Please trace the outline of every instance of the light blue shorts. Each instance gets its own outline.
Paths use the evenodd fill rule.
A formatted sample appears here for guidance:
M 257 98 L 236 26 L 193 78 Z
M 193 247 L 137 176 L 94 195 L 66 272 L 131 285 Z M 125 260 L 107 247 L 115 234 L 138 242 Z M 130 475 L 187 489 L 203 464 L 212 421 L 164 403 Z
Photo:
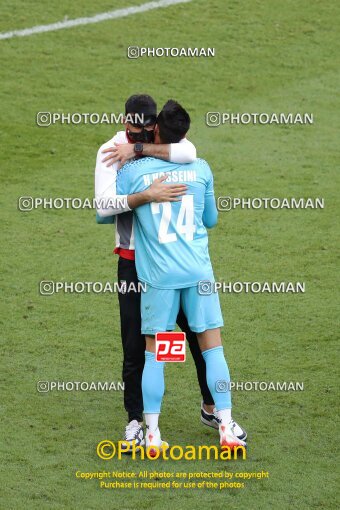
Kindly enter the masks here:
M 198 333 L 223 326 L 223 322 L 218 293 L 214 292 L 207 294 L 200 294 L 197 286 L 180 289 L 159 289 L 146 285 L 146 290 L 141 293 L 142 334 L 150 335 L 154 335 L 159 332 L 171 331 L 175 329 L 176 322 L 178 313 L 181 305 L 187 318 L 190 329 L 194 332 Z

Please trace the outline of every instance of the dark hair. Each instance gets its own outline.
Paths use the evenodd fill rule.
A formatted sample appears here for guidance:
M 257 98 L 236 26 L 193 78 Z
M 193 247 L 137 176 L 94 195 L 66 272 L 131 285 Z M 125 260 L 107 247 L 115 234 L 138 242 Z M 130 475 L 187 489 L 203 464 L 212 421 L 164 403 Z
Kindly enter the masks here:
M 186 110 L 177 102 L 173 100 L 169 100 L 163 107 L 157 118 L 157 124 L 159 128 L 159 135 L 162 143 L 178 143 L 185 135 L 189 129 L 190 125 L 190 117 Z
M 151 96 L 144 94 L 137 94 L 129 97 L 125 104 L 125 114 L 135 114 L 144 115 L 144 125 L 156 124 L 157 114 L 157 104 Z

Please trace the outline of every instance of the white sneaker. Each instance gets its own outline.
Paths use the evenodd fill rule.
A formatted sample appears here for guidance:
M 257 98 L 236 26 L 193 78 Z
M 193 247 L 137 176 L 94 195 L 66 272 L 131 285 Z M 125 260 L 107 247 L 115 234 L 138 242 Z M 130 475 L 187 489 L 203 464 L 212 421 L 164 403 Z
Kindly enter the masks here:
M 219 425 L 220 440 L 220 444 L 222 449 L 228 447 L 232 449 L 238 446 L 242 446 L 246 447 L 247 446 L 245 441 L 240 440 L 236 435 L 234 430 L 235 428 L 233 424 L 233 423 L 232 419 L 228 425 L 223 425 L 221 422 Z
M 145 440 L 146 448 L 150 457 L 154 457 L 159 456 L 159 451 L 161 452 L 166 450 L 169 448 L 169 444 L 161 439 L 160 431 L 158 427 L 155 432 L 149 432 L 148 427 L 146 427 L 146 433 Z
M 219 419 L 217 415 L 216 409 L 214 407 L 213 413 L 210 413 L 205 410 L 203 406 L 203 401 L 201 404 L 201 421 L 203 424 L 216 429 L 219 429 Z M 247 433 L 239 424 L 232 420 L 233 430 L 234 428 L 234 433 L 240 440 L 245 441 L 247 438 Z
M 141 446 L 145 444 L 143 428 L 137 420 L 133 420 L 129 422 L 125 429 L 124 443 L 121 445 L 121 449 L 122 453 L 132 453 L 133 444 L 135 448 Z

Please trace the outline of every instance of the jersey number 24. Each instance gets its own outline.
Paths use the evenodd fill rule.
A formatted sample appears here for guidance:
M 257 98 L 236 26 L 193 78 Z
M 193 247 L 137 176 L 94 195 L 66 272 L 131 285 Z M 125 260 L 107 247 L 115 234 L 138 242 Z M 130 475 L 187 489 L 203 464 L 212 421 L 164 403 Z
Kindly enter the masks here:
M 160 243 L 168 243 L 177 241 L 177 233 L 183 235 L 187 241 L 192 241 L 196 228 L 194 221 L 194 206 L 193 195 L 185 195 L 182 197 L 181 206 L 178 215 L 176 225 L 176 232 L 169 233 L 168 230 L 171 220 L 172 210 L 172 202 L 165 202 L 161 203 L 151 202 L 151 208 L 152 214 L 158 214 L 162 211 L 158 234 L 158 239 Z

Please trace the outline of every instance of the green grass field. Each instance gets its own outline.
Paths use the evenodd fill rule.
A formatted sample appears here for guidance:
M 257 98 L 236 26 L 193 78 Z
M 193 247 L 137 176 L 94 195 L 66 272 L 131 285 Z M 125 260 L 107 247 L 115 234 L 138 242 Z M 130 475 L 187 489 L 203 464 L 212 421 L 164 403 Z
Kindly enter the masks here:
M 339 5 L 337 1 L 196 0 L 187 3 L 92 25 L 0 41 L 2 78 L 0 88 L 2 111 L 1 129 L 3 298 L 2 303 L 1 433 L 2 451 L 0 509 L 198 509 L 328 509 L 339 508 L 336 474 L 337 345 L 339 326 L 337 248 L 339 112 Z M 17 211 L 17 199 L 23 195 L 39 197 L 93 197 L 95 155 L 100 145 L 113 136 L 117 126 L 93 125 L 36 127 L 36 112 L 120 112 L 128 95 L 144 92 L 154 95 L 160 107 L 169 98 L 177 99 L 189 110 L 193 122 L 189 138 L 195 143 L 200 157 L 207 159 L 215 175 L 216 195 L 244 197 L 324 197 L 324 210 L 237 210 L 220 214 L 218 226 L 210 232 L 210 251 L 216 278 L 228 281 L 306 281 L 306 294 L 220 294 L 225 323 L 222 335 L 233 381 L 303 381 L 303 392 L 234 392 L 234 416 L 248 431 L 249 445 L 247 461 L 162 461 L 100 460 L 96 454 L 96 444 L 103 439 L 121 440 L 126 422 L 122 392 L 36 392 L 37 381 L 120 381 L 122 356 L 117 295 L 63 294 L 39 296 L 39 280 L 76 281 L 116 281 L 117 257 L 112 255 L 113 235 L 111 226 L 96 226 L 93 210 L 53 210 Z M 75 478 L 75 471 L 146 470 L 165 471 L 269 471 L 269 480 L 248 480 L 244 489 L 212 490 L 101 490 L 97 480 L 83 481 Z M 216 444 L 216 431 L 201 426 L 199 419 L 200 396 L 191 358 L 186 363 L 167 366 L 162 433 L 171 444 Z M 80 17 L 143 3 L 144 0 L 49 2 L 12 0 L 1 7 L 0 32 Z M 207 111 L 258 112 L 313 112 L 313 126 L 237 125 L 209 128 L 204 124 Z M 215 58 L 147 58 L 128 60 L 125 49 L 132 45 L 163 47 L 216 47 Z

